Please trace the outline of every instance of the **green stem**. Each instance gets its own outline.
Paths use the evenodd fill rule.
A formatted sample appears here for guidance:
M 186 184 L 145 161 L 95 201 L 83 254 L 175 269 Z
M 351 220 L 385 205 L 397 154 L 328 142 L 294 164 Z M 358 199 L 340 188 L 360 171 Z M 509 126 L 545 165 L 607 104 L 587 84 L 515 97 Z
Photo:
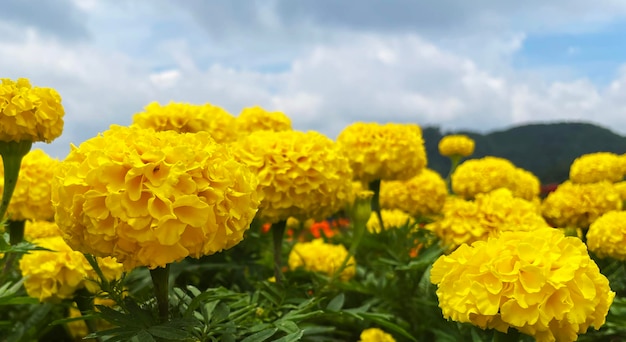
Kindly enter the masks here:
M 151 277 L 153 282 L 159 313 L 159 317 L 161 322 L 167 322 L 169 318 L 169 297 L 168 293 L 169 289 L 169 276 L 170 266 L 168 263 L 164 268 L 160 267 L 150 270 Z
M 0 206 L 0 220 L 4 218 L 8 209 L 9 204 L 17 183 L 22 159 L 30 150 L 32 146 L 32 141 L 22 141 L 18 142 L 12 141 L 10 142 L 0 142 L 0 155 L 2 158 L 4 169 L 4 185 L 2 199 Z
M 92 254 L 83 253 L 84 256 L 98 276 L 99 277 L 101 290 L 110 294 L 112 290 L 109 282 L 105 276 L 104 275 L 100 267 L 95 256 L 91 255 Z
M 11 245 L 15 245 L 18 243 L 23 241 L 24 239 L 25 220 L 17 220 L 19 221 L 8 220 L 7 225 L 10 237 L 10 243 Z
M 372 197 L 372 202 L 371 206 L 373 211 L 376 213 L 381 228 L 381 232 L 385 230 L 381 212 L 380 203 L 380 192 L 381 180 L 379 179 L 373 181 L 369 183 L 369 191 L 370 189 L 374 193 Z
M 272 225 L 270 230 L 272 234 L 274 254 L 274 275 L 277 283 L 282 285 L 282 280 L 283 276 L 282 271 L 282 250 L 283 238 L 286 227 L 286 220 L 282 220 L 277 223 Z
M 451 166 L 448 174 L 445 180 L 446 185 L 449 193 L 453 195 L 453 193 L 451 185 L 451 177 L 454 172 L 460 163 L 460 162 L 462 158 L 461 156 L 456 155 L 450 157 L 451 162 Z
M 92 295 L 84 288 L 76 291 L 74 296 L 74 300 L 82 316 L 88 315 L 94 308 Z M 88 333 L 93 333 L 97 331 L 96 325 L 94 321 L 90 319 L 84 319 L 85 323 L 88 329 Z
M 494 333 L 492 341 L 495 342 L 518 342 L 520 339 L 521 335 L 519 331 L 515 329 L 511 328 L 505 333 L 495 330 L 494 329 Z

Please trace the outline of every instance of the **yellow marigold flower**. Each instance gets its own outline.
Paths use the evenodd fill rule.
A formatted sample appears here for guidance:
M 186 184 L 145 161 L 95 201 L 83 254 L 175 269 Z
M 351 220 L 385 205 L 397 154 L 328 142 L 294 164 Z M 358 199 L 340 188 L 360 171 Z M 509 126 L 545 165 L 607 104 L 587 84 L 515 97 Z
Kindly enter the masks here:
M 259 191 L 265 193 L 259 209 L 258 217 L 265 222 L 275 223 L 293 217 L 303 221 L 310 218 L 321 220 L 340 210 L 350 198 L 352 173 L 348 160 L 333 141 L 317 132 L 281 131 L 283 132 L 257 131 L 233 144 L 237 159 L 246 164 L 259 179 Z
M 383 221 L 385 230 L 402 227 L 406 225 L 412 226 L 416 221 L 407 213 L 397 209 L 382 209 L 381 214 Z M 371 233 L 379 233 L 382 231 L 378 217 L 376 213 L 372 212 L 368 221 L 366 225 L 367 230 Z
M 7 216 L 12 220 L 51 220 L 54 216 L 54 211 L 51 201 L 51 180 L 58 165 L 59 161 L 50 157 L 41 149 L 35 149 L 26 154 L 22 160 L 18 181 L 9 205 Z M 0 192 L 4 185 L 3 176 L 3 169 L 0 165 Z
M 257 131 L 287 131 L 292 129 L 291 119 L 283 113 L 278 111 L 272 112 L 267 111 L 259 106 L 252 106 L 254 107 L 244 108 L 236 119 L 238 133 L 245 135 Z
M 539 180 L 533 173 L 526 170 L 520 168 L 516 168 L 514 172 L 514 177 L 515 181 L 510 187 L 515 197 L 522 198 L 526 200 L 531 201 L 538 199 L 541 189 L 541 184 Z
M 502 158 L 489 156 L 479 159 L 474 159 L 465 161 L 456 169 L 451 178 L 452 184 L 452 188 L 455 194 L 468 198 L 472 198 L 481 193 L 485 193 L 502 187 L 507 188 L 514 183 L 515 172 L 516 166 L 508 160 Z
M 442 210 L 443 215 L 440 219 L 427 225 L 426 228 L 432 230 L 441 240 L 443 244 L 452 250 L 458 246 L 484 240 L 491 236 L 496 236 L 503 231 L 516 230 L 532 230 L 538 227 L 549 227 L 540 214 L 540 210 L 535 203 L 519 198 L 513 197 L 511 191 L 505 188 L 500 188 L 489 193 L 477 195 L 473 202 L 456 197 L 449 197 Z
M 600 217 L 590 225 L 588 232 L 586 236 L 589 250 L 602 258 L 609 257 L 620 260 L 626 260 L 626 249 L 623 247 L 626 246 L 626 212 L 622 211 L 610 211 Z
M 392 335 L 389 334 L 378 328 L 370 328 L 362 331 L 359 342 L 396 342 Z
M 33 221 L 27 220 L 25 223 L 24 235 L 27 241 L 31 241 L 35 239 L 51 237 L 60 236 L 63 234 L 55 222 L 45 221 Z
M 96 274 L 82 253 L 72 250 L 60 236 L 32 240 L 34 243 L 52 251 L 34 251 L 23 256 L 20 260 L 20 270 L 25 278 L 24 285 L 28 295 L 34 298 L 38 298 L 41 302 L 54 302 L 64 299 L 72 298 L 76 290 L 87 287 L 90 291 L 94 292 L 98 290 L 96 283 L 86 279 L 98 279 Z M 105 272 L 105 276 L 109 281 L 120 278 L 122 271 L 122 265 L 109 258 L 97 258 L 98 263 Z
M 624 164 L 621 157 L 616 154 L 608 152 L 599 152 L 597 153 L 585 154 L 574 160 L 570 168 L 570 180 L 574 183 L 579 183 L 583 184 L 590 183 L 595 183 L 603 181 L 616 182 L 623 179 L 625 171 Z
M 448 135 L 443 137 L 440 141 L 438 145 L 439 152 L 442 156 L 451 157 L 465 157 L 469 156 L 473 153 L 475 148 L 475 144 L 474 140 L 465 135 Z
M 427 164 L 426 156 L 421 128 L 414 124 L 397 124 L 391 123 L 383 125 L 376 123 L 366 123 L 358 122 L 347 127 L 339 134 L 337 141 L 348 157 L 354 173 L 354 179 L 369 183 L 375 180 L 406 180 L 418 174 Z
M 615 295 L 611 290 L 607 278 L 601 274 L 595 262 L 589 257 L 584 243 L 576 237 L 565 237 L 560 230 L 551 228 L 541 228 L 531 231 L 503 232 L 499 237 L 477 242 L 471 245 L 462 245 L 450 255 L 440 257 L 433 265 L 431 272 L 431 282 L 438 285 L 437 294 L 444 317 L 459 322 L 468 322 L 483 328 L 493 328 L 503 332 L 510 328 L 514 328 L 525 334 L 532 336 L 538 341 L 574 341 L 591 326 L 597 329 L 604 324 L 606 315 Z
M 172 130 L 181 133 L 185 133 L 208 132 L 219 143 L 235 141 L 237 137 L 235 117 L 220 107 L 210 104 L 197 105 L 171 102 L 163 106 L 156 102 L 153 102 L 145 107 L 145 111 L 134 115 L 133 120 L 133 125 L 142 128 L 151 128 L 157 131 L 161 131 Z
M 599 217 L 605 213 L 612 210 L 621 210 L 622 206 L 622 200 L 619 193 L 615 188 L 612 183 L 605 181 L 597 183 L 581 184 L 575 184 L 570 181 L 567 181 L 559 185 L 557 189 L 549 194 L 543 202 L 542 207 L 542 214 L 551 225 L 561 227 L 577 227 L 586 228 Z
M 230 248 L 241 241 L 257 210 L 259 199 L 256 189 L 259 182 L 246 166 L 235 161 L 228 147 L 217 143 L 205 132 L 182 134 L 171 131 L 157 132 L 147 129 L 112 126 L 110 130 L 73 148 L 61 166 L 53 182 L 53 203 L 57 211 L 56 220 L 70 246 L 78 250 L 98 256 L 114 256 L 129 269 L 139 266 L 161 267 L 189 256 L 197 258 Z
M 309 271 L 323 273 L 331 277 L 338 270 L 349 253 L 343 245 L 335 245 L 323 242 L 323 239 L 315 239 L 310 242 L 299 242 L 294 245 L 288 257 L 288 262 L 290 269 L 294 270 L 301 267 Z M 354 257 L 350 257 L 346 266 L 339 276 L 340 279 L 346 281 L 352 278 L 356 272 L 356 262 Z
M 622 201 L 626 201 L 626 181 L 623 181 L 619 182 L 613 183 L 614 187 L 619 194 Z
M 65 113 L 61 101 L 60 95 L 52 88 L 32 87 L 28 79 L 21 78 L 16 81 L 4 78 L 0 82 L 0 141 L 29 141 L 36 142 L 40 141 L 48 143 L 60 136 L 63 130 L 63 117 Z
M 424 169 L 417 175 L 405 181 L 382 181 L 380 189 L 380 204 L 382 208 L 389 209 L 399 209 L 413 216 L 430 216 L 441 212 L 448 194 L 445 182 L 441 176 L 435 171 L 428 169 Z

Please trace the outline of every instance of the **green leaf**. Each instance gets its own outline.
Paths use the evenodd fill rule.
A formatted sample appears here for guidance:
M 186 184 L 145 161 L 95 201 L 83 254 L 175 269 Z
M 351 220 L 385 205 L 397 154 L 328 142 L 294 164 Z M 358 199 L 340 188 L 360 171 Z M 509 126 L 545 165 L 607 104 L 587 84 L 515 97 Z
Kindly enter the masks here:
M 260 331 L 243 339 L 241 342 L 261 342 L 266 340 L 275 334 L 278 329 L 279 328 L 270 328 L 272 329 L 268 329 Z
M 299 341 L 303 334 L 303 332 L 301 329 L 300 331 L 287 335 L 281 338 L 274 341 L 275 342 L 294 342 Z
M 364 313 L 359 314 L 366 319 L 368 319 L 378 324 L 402 335 L 408 338 L 413 341 L 418 341 L 414 337 L 403 328 L 396 324 L 391 322 L 390 319 L 392 318 L 391 315 L 386 315 L 374 313 Z
M 327 310 L 335 312 L 339 311 L 343 307 L 345 299 L 344 293 L 340 293 L 340 294 L 333 298 L 329 303 L 326 308 Z
M 299 328 L 297 324 L 292 321 L 290 321 L 280 320 L 275 323 L 276 327 L 277 327 L 282 331 L 289 334 L 297 332 L 303 330 Z
M 147 332 L 156 337 L 172 340 L 180 340 L 188 338 L 192 335 L 188 332 L 183 330 L 178 330 L 172 327 L 164 326 L 152 326 L 147 329 Z
M 131 341 L 144 342 L 156 342 L 156 341 L 151 334 L 144 330 L 141 331 L 131 339 Z

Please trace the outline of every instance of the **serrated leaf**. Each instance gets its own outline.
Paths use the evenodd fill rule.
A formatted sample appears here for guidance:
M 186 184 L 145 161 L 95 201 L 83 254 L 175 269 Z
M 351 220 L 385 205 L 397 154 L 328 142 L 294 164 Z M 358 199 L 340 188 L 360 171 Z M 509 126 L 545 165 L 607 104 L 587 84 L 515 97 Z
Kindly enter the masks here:
M 340 293 L 340 294 L 333 298 L 329 303 L 326 308 L 327 310 L 335 312 L 340 311 L 343 306 L 345 301 L 345 297 L 343 293 Z

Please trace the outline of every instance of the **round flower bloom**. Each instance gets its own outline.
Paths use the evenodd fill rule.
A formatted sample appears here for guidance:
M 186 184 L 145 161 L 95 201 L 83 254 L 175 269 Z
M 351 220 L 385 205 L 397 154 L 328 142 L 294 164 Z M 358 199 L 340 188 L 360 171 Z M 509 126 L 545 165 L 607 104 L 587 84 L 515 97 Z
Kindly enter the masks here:
M 129 269 L 139 266 L 161 267 L 189 256 L 197 258 L 230 248 L 241 241 L 257 210 L 259 199 L 256 189 L 259 182 L 246 166 L 235 161 L 228 147 L 217 143 L 205 132 L 182 134 L 171 131 L 157 132 L 147 129 L 112 126 L 110 130 L 75 147 L 61 165 L 53 182 L 53 203 L 56 209 L 56 220 L 70 246 L 80 251 L 98 256 L 114 256 Z
M 142 128 L 151 128 L 157 131 L 161 131 L 172 130 L 181 133 L 209 132 L 216 142 L 221 143 L 233 141 L 237 139 L 236 124 L 236 120 L 234 116 L 220 107 L 211 104 L 195 105 L 184 103 L 178 103 L 172 102 L 163 106 L 156 102 L 153 102 L 145 107 L 145 111 L 134 115 L 133 120 L 133 125 Z
M 72 298 L 76 290 L 86 288 L 95 293 L 98 289 L 96 283 L 87 279 L 97 279 L 97 275 L 81 252 L 72 250 L 60 236 L 32 240 L 36 245 L 46 248 L 52 251 L 36 251 L 23 255 L 19 263 L 20 269 L 25 279 L 24 286 L 29 296 L 37 298 L 42 302 L 54 302 L 64 299 Z M 116 260 L 110 258 L 97 258 L 98 263 L 103 271 L 105 277 L 110 281 L 120 278 L 124 267 L 114 261 Z
M 391 123 L 383 125 L 376 123 L 366 123 L 358 122 L 347 127 L 339 134 L 337 141 L 350 160 L 351 167 L 354 171 L 354 179 L 369 183 L 375 180 L 406 180 L 418 174 L 427 164 L 426 156 L 421 128 L 414 124 L 397 124 Z
M 392 335 L 389 334 L 378 328 L 370 328 L 362 331 L 359 342 L 396 342 Z
M 439 152 L 442 156 L 451 157 L 465 157 L 469 156 L 473 153 L 475 148 L 475 144 L 474 140 L 465 135 L 448 135 L 443 137 L 440 141 L 438 145 Z
M 441 212 L 448 194 L 447 188 L 444 179 L 436 172 L 429 169 L 424 169 L 417 175 L 405 181 L 385 181 L 381 182 L 380 193 L 380 202 L 381 208 L 390 209 L 399 209 L 413 216 L 430 216 Z
M 325 243 L 322 239 L 316 239 L 310 242 L 299 242 L 294 245 L 288 257 L 288 262 L 290 269 L 294 270 L 302 267 L 306 270 L 313 272 L 319 272 L 331 276 L 340 268 L 343 262 L 348 255 L 347 249 L 342 245 L 337 245 Z M 350 257 L 346 266 L 339 276 L 339 279 L 346 281 L 352 278 L 356 272 L 356 262 L 354 257 Z
M 427 225 L 426 228 L 431 230 L 440 238 L 443 245 L 447 246 L 451 250 L 463 244 L 470 244 L 476 241 L 486 240 L 489 236 L 496 236 L 504 231 L 531 230 L 541 227 L 549 227 L 540 214 L 539 207 L 535 203 L 514 197 L 509 189 L 501 188 L 488 193 L 477 195 L 473 202 L 456 197 L 449 197 L 442 210 L 443 216 L 438 220 Z
M 604 324 L 606 315 L 615 295 L 611 290 L 607 278 L 601 274 L 598 267 L 588 254 L 585 244 L 577 237 L 566 237 L 560 230 L 551 228 L 539 228 L 533 231 L 503 232 L 500 236 L 468 245 L 462 245 L 450 255 L 440 257 L 433 265 L 431 271 L 431 282 L 438 285 L 437 294 L 444 317 L 459 322 L 468 322 L 483 328 L 491 328 L 504 332 L 509 328 L 514 328 L 523 333 L 532 336 L 538 341 L 574 341 L 591 326 L 597 329 Z
M 533 173 L 526 170 L 520 168 L 516 168 L 514 172 L 514 183 L 509 187 L 512 191 L 514 196 L 530 201 L 538 199 L 539 194 L 541 190 L 541 184 L 539 180 Z
M 283 132 L 257 131 L 233 144 L 233 149 L 237 159 L 246 164 L 259 179 L 259 191 L 264 193 L 264 197 L 259 207 L 258 217 L 265 222 L 279 222 L 292 216 L 303 221 L 310 218 L 322 220 L 343 208 L 350 198 L 352 173 L 348 160 L 333 141 L 317 132 L 281 131 Z
M 54 210 L 51 201 L 51 180 L 58 165 L 59 161 L 50 157 L 41 149 L 37 149 L 31 151 L 24 156 L 21 164 L 19 176 L 7 213 L 8 218 L 12 220 L 51 220 L 54 216 Z M 4 185 L 3 178 L 0 176 L 0 192 Z M 3 173 L 3 169 L 0 165 L 0 175 Z
M 611 211 L 604 214 L 591 224 L 586 236 L 589 250 L 602 258 L 609 257 L 620 260 L 626 260 L 626 251 L 624 247 L 626 244 L 626 212 L 622 211 Z
M 35 239 L 60 236 L 63 234 L 55 222 L 45 221 L 33 221 L 27 220 L 25 223 L 24 235 L 27 241 L 31 241 Z
M 397 209 L 382 209 L 381 214 L 383 221 L 385 230 L 402 227 L 407 225 L 411 226 L 415 224 L 415 220 L 407 213 Z M 376 212 L 372 212 L 369 220 L 366 225 L 367 230 L 371 233 L 380 233 L 382 230 L 380 224 L 379 219 Z
M 0 82 L 0 141 L 29 141 L 36 142 L 40 141 L 48 143 L 60 136 L 63 130 L 63 117 L 65 113 L 61 101 L 60 95 L 52 88 L 32 87 L 28 79 L 21 78 L 14 82 L 10 79 L 2 78 Z
M 291 119 L 283 113 L 278 111 L 272 112 L 267 111 L 259 106 L 253 106 L 255 107 L 244 108 L 236 119 L 237 129 L 239 134 L 246 135 L 253 132 L 266 130 L 271 131 L 287 131 L 292 129 Z
M 585 154 L 574 160 L 570 168 L 570 180 L 574 183 L 579 183 L 583 184 L 590 183 L 595 183 L 603 181 L 616 182 L 622 180 L 625 173 L 624 164 L 621 157 L 616 154 L 608 152 L 599 152 L 597 153 Z
M 619 193 L 611 182 L 605 181 L 597 183 L 581 184 L 575 184 L 569 181 L 567 181 L 559 185 L 557 189 L 549 194 L 544 200 L 542 206 L 542 213 L 546 220 L 552 225 L 558 227 L 575 227 L 586 228 L 599 217 L 605 213 L 612 210 L 621 210 L 622 206 L 622 200 Z
M 465 198 L 472 198 L 481 193 L 486 193 L 502 187 L 510 189 L 515 182 L 516 168 L 514 164 L 507 160 L 502 158 L 489 156 L 479 159 L 468 160 L 459 165 L 451 177 L 452 187 L 454 193 Z
M 613 184 L 615 189 L 620 195 L 620 199 L 621 197 L 622 201 L 626 201 L 626 181 L 620 181 L 622 182 L 617 182 Z

